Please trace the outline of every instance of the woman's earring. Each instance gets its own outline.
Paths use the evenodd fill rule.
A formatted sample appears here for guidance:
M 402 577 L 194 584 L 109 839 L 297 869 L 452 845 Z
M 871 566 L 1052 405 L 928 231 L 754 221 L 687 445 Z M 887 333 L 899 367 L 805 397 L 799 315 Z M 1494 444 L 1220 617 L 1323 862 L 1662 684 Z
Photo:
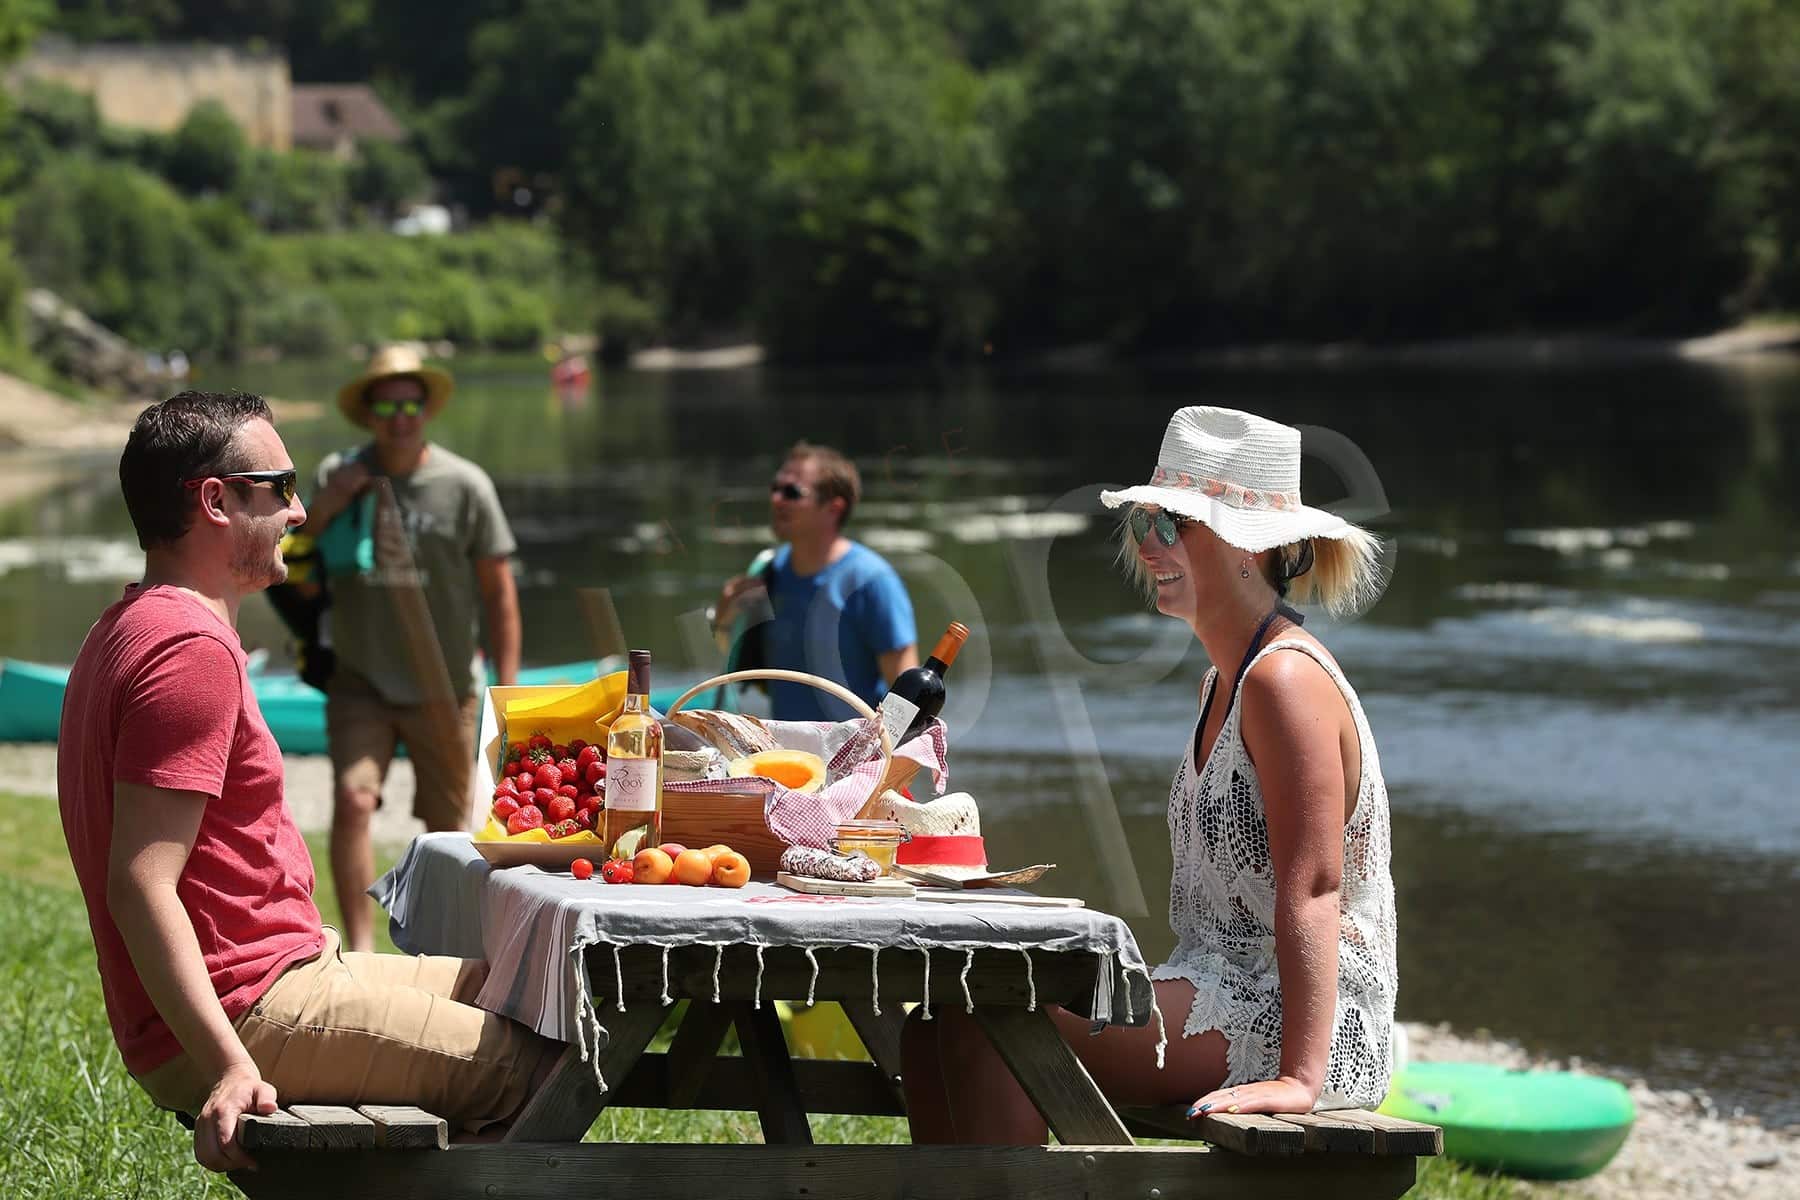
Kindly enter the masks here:
M 1244 579 L 1250 578 L 1251 573 L 1249 567 L 1249 559 L 1247 558 L 1242 561 L 1240 568 L 1240 577 Z

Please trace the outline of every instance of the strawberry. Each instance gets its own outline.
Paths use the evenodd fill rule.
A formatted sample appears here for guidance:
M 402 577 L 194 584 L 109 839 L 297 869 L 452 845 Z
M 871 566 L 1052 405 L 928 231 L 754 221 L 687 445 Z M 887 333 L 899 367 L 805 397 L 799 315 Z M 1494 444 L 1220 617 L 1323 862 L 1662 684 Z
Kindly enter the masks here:
M 522 808 L 510 816 L 507 822 L 508 834 L 519 834 L 542 826 L 544 822 L 543 813 L 534 806 Z
M 558 760 L 571 756 L 571 752 L 567 746 L 562 744 L 556 744 L 551 747 L 553 757 Z
M 500 797 L 494 803 L 491 811 L 494 819 L 503 824 L 507 824 L 515 813 L 519 812 L 521 807 L 516 797 Z
M 576 811 L 576 805 L 572 798 L 560 795 L 549 802 L 546 812 L 547 821 L 554 824 L 572 820 Z
M 534 790 L 532 798 L 534 803 L 547 811 L 549 804 L 558 796 L 554 789 L 541 787 Z
M 592 763 L 600 761 L 601 757 L 601 752 L 598 746 L 584 744 L 581 750 L 577 752 L 575 757 L 578 767 L 584 771 Z
M 574 783 L 564 783 L 556 789 L 557 795 L 567 797 L 573 800 L 579 798 L 580 794 L 579 788 Z
M 578 738 L 570 740 L 568 747 L 571 754 L 579 758 L 581 752 L 590 745 L 583 739 Z
M 496 786 L 496 794 L 495 799 L 499 799 L 499 793 L 517 796 L 518 792 L 518 786 L 514 777 L 504 775 Z
M 577 824 L 584 830 L 593 830 L 598 810 L 589 808 L 578 808 L 574 818 Z
M 572 819 L 565 819 L 544 826 L 552 839 L 558 839 L 570 836 L 580 831 L 579 825 Z
M 526 748 L 522 743 L 513 743 L 508 747 L 505 759 L 505 763 L 510 764 L 515 763 L 522 758 Z
M 556 764 L 563 777 L 564 782 L 574 782 L 581 777 L 581 769 L 573 757 L 562 757 L 557 760 Z
M 577 797 L 577 805 L 578 811 L 597 812 L 601 806 L 601 802 L 599 797 L 590 793 Z
M 533 733 L 528 740 L 528 750 L 535 751 L 541 749 L 547 751 L 553 747 L 553 743 L 549 737 L 540 733 Z
M 605 778 L 606 772 L 606 763 L 594 759 L 585 766 L 582 777 L 585 782 L 592 785 Z
M 561 769 L 554 764 L 548 762 L 538 767 L 533 777 L 535 787 L 555 789 L 564 782 Z

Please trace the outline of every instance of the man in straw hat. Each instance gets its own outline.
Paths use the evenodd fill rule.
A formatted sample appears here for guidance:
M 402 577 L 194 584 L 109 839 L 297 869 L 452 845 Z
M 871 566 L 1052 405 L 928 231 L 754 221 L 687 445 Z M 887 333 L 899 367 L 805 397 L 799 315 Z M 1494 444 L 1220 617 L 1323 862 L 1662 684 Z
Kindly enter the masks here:
M 417 776 L 413 810 L 431 831 L 462 830 L 467 821 L 474 752 L 477 684 L 472 668 L 479 606 L 499 684 L 516 682 L 522 631 L 510 558 L 517 546 L 491 480 L 479 466 L 426 439 L 428 422 L 446 405 L 454 386 L 449 374 L 424 364 L 410 347 L 383 348 L 338 394 L 339 408 L 352 423 L 370 431 L 372 442 L 347 453 L 330 455 L 321 465 L 307 529 L 323 532 L 335 521 L 357 521 L 369 507 L 353 502 L 374 489 L 373 568 L 331 576 L 330 630 L 337 663 L 327 689 L 328 740 L 336 786 L 330 852 L 347 942 L 355 951 L 372 949 L 372 907 L 365 893 L 375 874 L 369 828 L 397 742 L 406 744 Z

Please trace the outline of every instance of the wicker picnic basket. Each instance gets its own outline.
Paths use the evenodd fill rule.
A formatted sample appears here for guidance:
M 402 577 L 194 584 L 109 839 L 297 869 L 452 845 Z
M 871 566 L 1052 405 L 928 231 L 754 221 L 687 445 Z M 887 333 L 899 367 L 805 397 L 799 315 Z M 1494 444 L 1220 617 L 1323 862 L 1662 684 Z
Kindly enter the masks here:
M 771 831 L 763 818 L 767 791 L 732 790 L 736 780 L 717 780 L 715 790 L 663 789 L 663 838 L 692 847 L 723 843 L 744 854 L 754 872 L 774 872 L 788 844 Z M 896 786 L 896 763 L 891 737 L 881 725 L 876 713 L 861 698 L 835 682 L 809 673 L 773 668 L 760 668 L 722 674 L 689 687 L 669 706 L 664 716 L 671 717 L 694 697 L 724 684 L 760 680 L 792 682 L 812 686 L 844 702 L 861 716 L 876 721 L 883 767 L 869 795 L 859 807 L 864 809 L 888 787 Z

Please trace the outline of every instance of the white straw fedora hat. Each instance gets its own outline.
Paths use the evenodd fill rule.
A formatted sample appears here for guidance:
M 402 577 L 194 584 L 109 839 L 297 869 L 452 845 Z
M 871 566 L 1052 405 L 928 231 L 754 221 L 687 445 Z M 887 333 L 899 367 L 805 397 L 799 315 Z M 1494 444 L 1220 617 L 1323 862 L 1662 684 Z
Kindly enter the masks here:
M 1100 494 L 1107 509 L 1129 504 L 1155 505 L 1172 513 L 1202 520 L 1224 541 L 1251 554 L 1314 537 L 1341 538 L 1356 536 L 1357 528 L 1334 514 L 1302 504 L 1300 489 L 1301 432 L 1294 428 L 1237 410 L 1192 405 L 1176 411 L 1168 424 L 1149 483 Z
M 368 388 L 382 379 L 409 376 L 419 379 L 427 391 L 424 415 L 428 419 L 435 416 L 447 402 L 454 386 L 451 376 L 443 370 L 425 365 L 417 350 L 405 345 L 389 345 L 378 350 L 362 373 L 341 388 L 338 394 L 338 404 L 345 417 L 353 423 L 365 427 L 369 427 L 370 415 L 363 404 Z

